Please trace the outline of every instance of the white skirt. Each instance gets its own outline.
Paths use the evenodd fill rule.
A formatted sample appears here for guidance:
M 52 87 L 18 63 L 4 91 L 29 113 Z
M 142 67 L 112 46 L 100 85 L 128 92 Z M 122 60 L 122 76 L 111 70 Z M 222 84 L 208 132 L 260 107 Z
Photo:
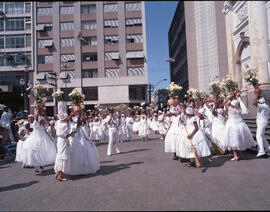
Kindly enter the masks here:
M 165 152 L 168 153 L 176 153 L 176 148 L 178 139 L 183 136 L 184 136 L 182 129 L 176 126 L 172 125 L 169 129 L 165 138 L 164 144 L 165 146 Z
M 47 133 L 39 126 L 38 127 L 34 127 L 34 130 L 24 142 L 23 147 L 23 152 L 22 161 L 24 165 L 33 166 L 41 166 L 50 165 L 55 163 L 56 154 L 57 154 L 55 145 Z
M 99 155 L 97 149 L 95 145 L 92 141 L 85 139 L 87 138 L 83 135 L 81 130 L 79 130 L 76 134 L 71 140 L 71 146 L 70 144 L 71 152 L 71 164 L 70 169 L 67 173 L 67 174 L 72 175 L 82 175 L 95 173 L 100 168 Z
M 165 124 L 163 123 L 159 123 L 159 133 L 162 134 L 166 134 L 166 130 L 167 131 L 165 127 Z
M 150 135 L 150 130 L 148 125 L 146 124 L 141 124 L 139 127 L 139 136 L 146 137 L 144 136 Z
M 70 169 L 70 158 L 71 152 L 70 154 L 70 149 L 67 143 L 68 141 L 68 140 L 60 138 L 58 138 L 57 145 L 57 149 L 58 151 L 56 156 L 54 168 L 55 172 L 60 171 L 65 172 L 63 173 L 68 173 Z
M 17 143 L 16 150 L 16 156 L 15 161 L 18 162 L 23 162 L 23 145 L 24 141 L 20 139 Z
M 190 159 L 191 158 L 195 158 L 195 155 L 193 151 L 192 152 L 191 144 L 186 134 L 182 134 L 184 135 L 178 138 L 176 149 L 176 154 L 178 157 Z M 207 143 L 207 139 L 205 136 L 204 139 L 201 135 L 202 131 L 199 129 L 195 135 L 193 136 L 192 141 L 195 148 L 197 154 L 199 158 L 210 156 L 211 154 L 210 148 L 209 147 Z
M 221 149 L 225 150 L 225 131 L 226 125 L 219 121 L 213 121 L 212 128 L 212 134 L 211 138 L 212 136 L 212 141 L 216 143 Z
M 226 150 L 238 150 L 242 151 L 253 146 L 256 146 L 257 144 L 254 140 L 250 130 L 244 121 L 239 119 L 229 118 L 227 121 L 225 131 L 225 142 L 223 148 Z
M 150 128 L 154 131 L 158 131 L 159 129 L 158 122 L 154 121 L 151 121 L 150 126 Z
M 140 123 L 138 122 L 134 122 L 132 130 L 135 132 L 138 132 Z

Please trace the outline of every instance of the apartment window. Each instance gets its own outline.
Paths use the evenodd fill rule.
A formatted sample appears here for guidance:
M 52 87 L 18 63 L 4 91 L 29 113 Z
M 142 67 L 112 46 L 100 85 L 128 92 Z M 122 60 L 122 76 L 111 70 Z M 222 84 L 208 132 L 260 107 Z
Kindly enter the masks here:
M 84 53 L 83 56 L 83 61 L 97 61 L 97 53 Z
M 73 54 L 64 54 L 62 55 L 61 56 L 61 60 L 62 64 L 64 62 L 74 62 L 75 60 L 75 55 Z
M 82 89 L 84 96 L 85 94 L 85 100 L 88 101 L 98 100 L 98 87 L 85 87 Z
M 31 13 L 31 3 L 29 2 L 25 2 L 25 13 Z
M 129 88 L 129 99 L 132 100 L 145 100 L 146 94 L 146 87 L 143 85 L 130 85 Z
M 37 16 L 51 16 L 52 14 L 52 7 L 46 7 L 42 8 L 37 8 Z
M 44 24 L 44 29 L 47 31 L 52 31 L 53 26 L 52 23 L 45 23 L 43 24 L 37 24 L 36 27 L 37 29 L 42 27 Z
M 61 47 L 67 47 L 74 46 L 75 39 L 73 38 L 61 38 Z
M 130 34 L 132 35 L 127 35 L 126 37 L 127 43 L 143 43 L 143 38 L 142 34 Z
M 31 47 L 31 34 L 27 34 L 29 35 L 26 35 L 26 47 Z
M 62 31 L 67 31 L 74 30 L 74 22 L 62 22 L 60 25 L 61 32 Z
M 5 13 L 8 14 L 23 14 L 24 12 L 24 2 L 5 2 Z
M 130 19 L 126 19 L 126 27 L 131 27 L 142 26 L 142 19 L 140 18 L 132 18 Z
M 25 46 L 25 39 L 24 35 L 16 35 L 14 36 L 6 36 L 6 48 L 24 48 Z
M 4 31 L 4 20 L 2 20 L 4 19 L 0 20 L 0 31 Z
M 118 77 L 119 76 L 120 70 L 118 69 L 105 69 L 105 77 Z
M 82 20 L 81 25 L 82 30 L 96 29 L 96 21 L 83 21 Z
M 4 47 L 4 37 L 0 37 L 0 49 L 3 49 Z
M 64 7 L 60 7 L 60 14 L 63 15 L 74 14 L 74 7 L 72 6 L 67 6 L 69 7 L 65 6 Z
M 85 78 L 94 78 L 98 77 L 98 74 L 97 69 L 91 69 L 87 70 L 82 70 L 82 77 Z
M 5 62 L 4 55 L 2 53 L 0 56 L 0 66 L 5 66 Z
M 14 61 L 13 65 L 25 65 L 25 55 L 21 54 L 16 54 L 12 55 L 13 57 L 13 61 Z
M 96 5 L 84 5 L 82 6 L 81 7 L 81 13 L 83 14 L 87 14 L 96 13 Z
M 81 43 L 85 46 L 86 45 L 97 45 L 97 37 L 84 37 L 84 39 L 86 42 Z
M 104 22 L 104 28 L 117 28 L 118 26 L 118 19 L 105 19 Z
M 64 92 L 63 97 L 64 101 L 70 101 L 70 96 L 69 98 L 68 94 L 71 93 L 74 88 L 74 87 L 70 88 L 61 88 L 61 92 L 62 90 Z
M 3 11 L 4 5 L 3 7 L 3 2 L 0 2 L 0 10 Z
M 107 44 L 117 44 L 119 41 L 118 42 L 119 36 L 117 35 L 106 35 L 104 39 L 104 43 Z
M 141 9 L 141 3 L 139 2 L 137 3 L 126 3 L 126 11 L 140 11 Z
M 51 55 L 39 55 L 37 59 L 38 59 L 38 64 L 48 64 L 53 63 L 53 56 Z
M 30 17 L 26 17 L 26 30 L 30 30 L 31 28 L 31 18 Z
M 23 31 L 24 29 L 24 18 L 10 18 L 6 19 L 6 31 Z
M 104 4 L 104 12 L 118 12 L 118 9 L 117 4 Z
M 132 68 L 128 68 L 128 76 L 143 76 L 144 74 L 144 67 L 136 67 Z

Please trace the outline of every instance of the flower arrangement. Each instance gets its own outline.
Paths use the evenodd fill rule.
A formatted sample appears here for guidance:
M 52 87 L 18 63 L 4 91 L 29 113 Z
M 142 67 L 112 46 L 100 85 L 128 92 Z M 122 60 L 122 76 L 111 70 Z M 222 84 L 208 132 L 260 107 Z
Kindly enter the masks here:
M 236 91 L 236 90 L 238 87 L 238 82 L 232 79 L 230 75 L 227 75 L 224 80 L 225 86 L 225 87 L 229 93 L 231 91 Z
M 140 110 L 140 106 L 134 106 L 133 109 L 135 111 L 139 111 Z
M 85 99 L 85 95 L 80 92 L 75 88 L 75 90 L 74 88 L 70 94 L 69 92 L 69 96 L 72 102 L 72 103 L 76 105 L 77 104 L 82 104 L 83 100 Z
M 201 95 L 203 99 L 207 99 L 210 95 L 208 91 L 204 90 L 202 90 L 201 93 Z
M 198 89 L 193 88 L 189 88 L 187 91 L 187 95 L 186 93 L 185 97 L 190 98 L 194 97 L 194 95 L 197 90 Z
M 211 82 L 209 85 L 211 94 L 216 97 L 219 97 L 220 93 L 221 93 L 220 82 L 219 82 L 213 81 L 215 82 Z
M 259 85 L 259 80 L 257 78 L 257 72 L 255 68 L 248 68 L 244 70 L 243 70 L 240 75 L 242 77 L 244 77 L 245 81 L 253 86 L 254 86 L 254 87 Z
M 52 97 L 54 97 L 56 101 L 63 101 L 63 96 L 64 92 L 59 90 L 58 90 L 52 94 Z
M 169 87 L 166 89 L 169 90 L 169 95 L 171 98 L 175 98 L 179 96 L 179 94 L 182 89 L 182 87 L 178 85 L 173 82 L 171 82 Z
M 144 107 L 145 106 L 145 102 L 141 102 L 143 103 L 140 103 L 141 107 Z
M 95 110 L 99 110 L 100 108 L 100 104 L 95 104 L 97 105 L 94 105 Z
M 128 107 L 127 109 L 130 114 L 133 110 L 131 107 Z
M 35 104 L 41 104 L 43 107 L 45 104 L 45 103 L 47 100 L 46 96 L 47 88 L 46 88 L 43 86 L 39 84 L 37 84 L 33 86 L 31 90 L 34 100 Z

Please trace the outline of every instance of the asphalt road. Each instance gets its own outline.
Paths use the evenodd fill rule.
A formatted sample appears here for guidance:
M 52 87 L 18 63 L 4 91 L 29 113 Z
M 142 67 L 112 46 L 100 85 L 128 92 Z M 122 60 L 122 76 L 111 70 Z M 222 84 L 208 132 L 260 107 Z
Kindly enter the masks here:
M 214 156 L 212 164 L 204 161 L 205 168 L 188 168 L 178 161 L 171 160 L 172 155 L 164 152 L 164 144 L 162 140 L 158 139 L 159 135 L 151 135 L 152 140 L 144 142 L 140 141 L 120 143 L 121 154 L 108 157 L 106 153 L 107 144 L 102 143 L 97 145 L 100 154 L 101 168 L 96 174 L 71 178 L 66 182 L 57 182 L 54 177 L 53 166 L 47 166 L 41 177 L 34 175 L 32 169 L 21 168 L 21 164 L 16 163 L 6 160 L 0 160 L 0 210 L 5 211 L 23 210 L 36 211 L 52 211 L 105 210 L 124 211 L 133 210 L 139 211 L 146 210 L 264 210 L 270 209 L 269 197 L 270 193 L 270 171 L 269 158 L 256 159 L 256 153 L 250 152 L 244 152 L 245 159 L 238 162 L 230 161 L 232 155 Z

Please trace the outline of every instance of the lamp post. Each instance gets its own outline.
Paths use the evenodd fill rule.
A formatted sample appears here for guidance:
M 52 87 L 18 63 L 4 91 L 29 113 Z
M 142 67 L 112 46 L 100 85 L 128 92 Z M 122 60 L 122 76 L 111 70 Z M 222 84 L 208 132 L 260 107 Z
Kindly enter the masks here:
M 149 105 L 151 102 L 151 95 L 152 89 L 154 92 L 154 89 L 159 83 L 163 81 L 167 81 L 166 77 L 165 79 L 163 79 L 157 82 L 156 85 L 152 85 L 150 82 L 148 85 L 148 89 L 149 101 Z
M 28 66 L 25 66 L 24 78 L 21 78 L 19 81 L 19 83 L 21 87 L 22 92 L 21 95 L 22 96 L 24 97 L 24 111 L 28 111 L 26 112 L 29 113 L 28 106 L 27 102 L 28 102 L 26 89 L 28 85 L 29 86 L 33 85 L 32 84 L 29 80 L 28 82 Z

